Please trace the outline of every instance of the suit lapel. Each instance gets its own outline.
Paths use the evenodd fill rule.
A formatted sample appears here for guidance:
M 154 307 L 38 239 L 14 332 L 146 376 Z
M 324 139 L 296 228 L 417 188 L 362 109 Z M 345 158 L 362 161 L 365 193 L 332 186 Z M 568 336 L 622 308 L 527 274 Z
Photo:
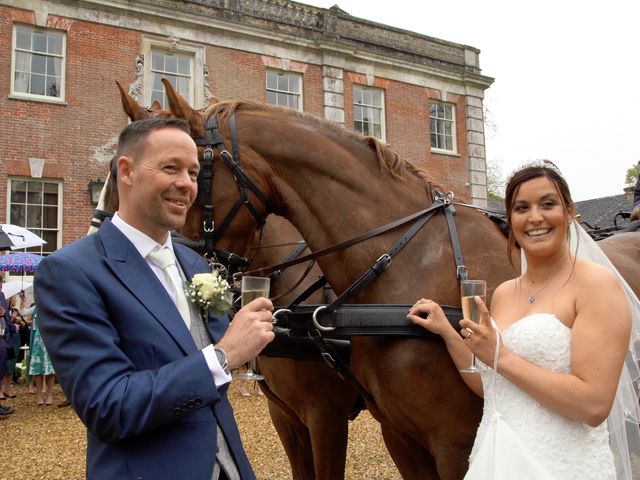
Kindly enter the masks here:
M 198 261 L 190 261 L 185 251 L 183 246 L 174 244 L 174 252 L 179 263 L 187 280 L 190 281 L 193 276 L 198 273 L 208 272 L 207 267 L 203 268 L 204 264 Z
M 168 332 L 186 353 L 190 353 L 196 350 L 196 346 L 175 305 L 161 283 L 146 262 L 132 244 L 111 222 L 107 221 L 101 227 L 96 234 L 100 236 L 105 249 L 106 263 L 120 282 L 124 284 L 132 294 Z

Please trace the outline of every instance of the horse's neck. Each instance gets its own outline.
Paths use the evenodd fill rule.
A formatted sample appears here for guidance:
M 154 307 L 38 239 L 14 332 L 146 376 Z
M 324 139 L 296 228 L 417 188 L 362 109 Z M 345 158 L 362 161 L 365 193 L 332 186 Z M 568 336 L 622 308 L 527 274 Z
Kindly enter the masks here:
M 432 201 L 427 198 L 426 184 L 411 173 L 406 173 L 407 179 L 403 182 L 391 178 L 388 173 L 381 171 L 374 153 L 358 146 L 356 153 L 347 154 L 342 146 L 325 140 L 322 148 L 310 148 L 302 154 L 295 151 L 296 145 L 278 147 L 279 156 L 269 156 L 274 174 L 272 181 L 274 190 L 280 192 L 279 202 L 283 203 L 287 218 L 296 226 L 313 252 L 352 238 L 428 207 Z M 382 254 L 386 252 L 401 232 L 397 230 L 392 233 L 375 238 L 318 261 L 331 283 L 339 289 L 346 287 Z
M 374 150 L 368 146 L 321 129 L 302 120 L 272 120 L 246 126 L 246 136 L 241 134 L 239 138 L 251 138 L 250 150 L 268 164 L 272 192 L 277 192 L 276 202 L 282 204 L 285 215 L 300 232 L 312 251 L 328 247 L 428 207 L 432 200 L 427 198 L 426 184 L 412 172 L 405 172 L 406 182 L 398 181 L 380 167 Z M 439 283 L 442 294 L 433 297 L 448 302 L 457 302 L 458 288 L 451 288 L 456 282 L 456 271 L 447 224 L 442 215 L 436 215 L 395 259 L 392 267 L 367 289 L 368 300 L 406 302 L 414 301 L 417 295 L 426 295 L 430 288 Z M 495 282 L 506 280 L 505 272 L 509 270 L 504 247 L 505 241 L 491 222 L 478 213 L 460 212 L 457 222 L 466 260 L 476 277 L 490 279 L 490 275 L 501 275 Z M 379 256 L 386 252 L 408 227 L 406 226 L 318 260 L 320 267 L 339 293 L 365 271 Z M 490 267 L 501 272 L 492 274 Z M 460 217 L 470 220 L 466 224 Z M 273 138 L 286 139 L 277 142 Z
M 299 147 L 292 145 L 291 152 L 286 152 L 273 161 L 278 163 L 275 167 L 274 189 L 282 194 L 281 201 L 285 204 L 286 216 L 296 226 L 313 250 L 337 243 L 430 206 L 431 199 L 427 198 L 427 185 L 412 173 L 405 173 L 406 181 L 399 181 L 391 178 L 389 174 L 380 169 L 374 151 L 360 146 L 353 152 L 346 151 L 341 145 L 325 141 L 322 148 L 315 149 L 311 148 L 304 152 L 304 160 L 300 160 L 301 153 L 294 150 Z

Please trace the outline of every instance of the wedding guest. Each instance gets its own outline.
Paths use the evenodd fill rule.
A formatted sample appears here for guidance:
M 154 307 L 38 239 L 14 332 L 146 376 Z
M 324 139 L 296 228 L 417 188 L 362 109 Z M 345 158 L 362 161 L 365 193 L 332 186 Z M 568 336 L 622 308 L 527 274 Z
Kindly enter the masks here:
M 19 313 L 18 304 L 18 300 L 20 297 L 20 306 L 24 308 L 24 291 L 21 296 L 16 294 L 7 299 L 10 315 L 10 320 L 12 329 L 9 335 L 7 350 L 7 359 L 4 374 L 0 379 L 0 400 L 2 397 L 9 398 L 15 398 L 16 396 L 13 392 L 13 380 L 15 372 L 15 368 L 20 351 L 20 338 L 18 317 Z
M 1 287 L 5 279 L 0 275 L 0 378 L 3 378 L 7 360 L 7 351 L 8 349 L 10 336 L 13 330 L 13 327 L 10 316 L 9 309 L 6 299 Z M 0 404 L 0 420 L 5 419 L 15 411 L 11 407 L 7 407 Z M 4 400 L 7 398 L 4 395 L 0 396 L 0 400 Z
M 34 333 L 32 329 L 33 315 L 35 308 L 35 304 L 31 304 L 30 306 L 22 310 L 21 311 L 27 325 L 29 334 L 27 341 L 22 344 L 28 346 L 25 352 L 26 362 L 26 376 L 28 384 L 27 393 L 30 394 L 35 394 L 35 382 L 33 378 L 29 373 L 30 359 L 31 361 L 30 349 L 33 342 L 33 333 Z
M 52 405 L 53 401 L 53 392 L 55 380 L 55 371 L 46 347 L 42 338 L 39 326 L 38 314 L 37 309 L 33 312 L 32 323 L 32 334 L 30 348 L 29 374 L 33 377 L 35 385 L 36 401 L 38 405 Z
M 10 342 L 10 346 L 8 349 L 7 360 L 5 368 L 5 372 L 0 383 L 0 394 L 6 398 L 16 398 L 16 396 L 13 392 L 13 384 L 16 371 L 16 365 L 20 352 L 20 329 L 19 312 L 17 308 L 15 308 L 15 296 L 10 298 L 8 303 L 9 305 L 11 322 L 14 328 L 14 333 L 11 334 Z
M 75 410 L 88 429 L 87 477 L 93 479 L 135 478 L 178 478 L 196 480 L 255 478 L 242 444 L 227 396 L 231 369 L 252 359 L 274 338 L 271 316 L 273 306 L 267 298 L 258 298 L 237 312 L 231 324 L 226 314 L 203 314 L 198 305 L 189 302 L 183 291 L 195 274 L 211 272 L 208 264 L 196 253 L 171 241 L 170 230 L 182 228 L 197 193 L 198 155 L 186 121 L 158 118 L 133 122 L 120 133 L 116 165 L 119 208 L 112 221 L 105 221 L 99 230 L 51 254 L 39 264 L 34 286 L 41 330 L 62 387 Z M 159 256 L 168 257 L 161 263 Z
M 18 313 L 17 317 L 18 321 L 19 344 L 21 346 L 19 355 L 18 356 L 18 362 L 22 361 L 27 355 L 26 351 L 21 347 L 28 346 L 30 342 L 30 326 L 21 314 Z
M 469 367 L 472 353 L 489 367 L 482 375 L 463 373 L 462 378 L 472 390 L 485 399 L 484 413 L 470 458 L 470 466 L 466 479 L 501 480 L 521 477 L 526 473 L 528 478 L 566 480 L 631 478 L 629 457 L 624 457 L 630 445 L 614 438 L 627 432 L 640 439 L 637 423 L 626 428 L 624 415 L 634 413 L 637 421 L 638 401 L 624 363 L 630 344 L 631 319 L 630 304 L 637 310 L 639 301 L 631 292 L 627 297 L 617 273 L 581 257 L 585 253 L 601 253 L 598 246 L 582 231 L 574 230 L 574 205 L 567 185 L 556 166 L 550 162 L 537 162 L 514 173 L 508 182 L 505 201 L 510 230 L 509 251 L 519 245 L 526 260 L 526 268 L 521 275 L 500 285 L 493 294 L 490 314 L 480 297 L 475 300 L 483 316 L 480 324 L 462 319 L 460 333 L 452 327 L 438 304 L 428 299 L 421 299 L 410 310 L 409 319 L 442 337 L 458 369 Z M 569 230 L 580 234 L 578 255 L 569 246 Z M 630 392 L 629 401 L 622 409 L 611 407 L 623 403 L 623 394 L 616 398 L 617 392 Z

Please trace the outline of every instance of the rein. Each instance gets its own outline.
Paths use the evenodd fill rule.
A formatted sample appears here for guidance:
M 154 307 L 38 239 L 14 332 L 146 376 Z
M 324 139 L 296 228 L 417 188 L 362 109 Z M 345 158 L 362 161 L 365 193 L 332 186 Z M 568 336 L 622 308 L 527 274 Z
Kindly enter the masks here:
M 295 302 L 302 301 L 316 289 L 323 285 L 326 281 L 323 277 L 318 280 L 287 308 L 277 310 L 273 315 L 275 327 L 289 329 L 289 336 L 305 336 L 312 340 L 319 350 L 323 359 L 339 376 L 350 383 L 368 404 L 375 405 L 376 401 L 355 376 L 348 365 L 337 352 L 330 340 L 360 335 L 406 335 L 414 337 L 439 337 L 423 328 L 412 324 L 406 316 L 411 305 L 343 305 L 347 298 L 355 295 L 372 283 L 390 264 L 392 260 L 427 222 L 433 215 L 442 210 L 446 218 L 455 259 L 458 280 L 467 279 L 467 269 L 463 262 L 459 239 L 454 219 L 455 209 L 450 200 L 451 196 L 439 194 L 435 199 L 431 207 L 350 240 L 307 256 L 313 258 L 336 250 L 344 244 L 354 244 L 403 224 L 415 221 L 411 228 L 354 283 L 329 305 L 296 305 Z M 462 311 L 459 307 L 442 306 L 455 329 L 459 329 L 459 322 L 462 318 Z M 319 314 L 323 315 L 325 322 L 320 324 Z M 325 324 L 328 317 L 330 325 Z
M 303 282 L 313 267 L 316 261 L 310 261 L 308 265 L 302 274 L 294 284 L 288 290 L 277 296 L 271 298 L 272 302 L 280 299 L 288 295 L 292 292 Z M 298 258 L 307 247 L 306 241 L 294 242 L 295 247 L 291 253 L 286 257 L 285 262 Z M 268 275 L 274 283 L 281 276 L 282 272 L 281 270 L 275 270 Z M 261 247 L 265 249 L 269 247 Z M 314 289 L 311 293 L 313 293 Z
M 447 222 L 456 268 L 456 275 L 459 280 L 468 279 L 467 268 L 464 264 L 459 238 L 454 218 L 456 211 L 449 195 L 438 194 L 431 207 L 425 209 L 347 241 L 291 261 L 261 270 L 270 270 L 274 268 L 281 268 L 339 250 L 345 244 L 353 244 L 415 220 L 410 229 L 360 277 L 337 298 L 331 304 L 318 306 L 311 312 L 296 303 L 310 294 L 311 287 L 289 306 L 276 312 L 274 325 L 278 327 L 290 328 L 294 331 L 307 332 L 311 337 L 313 329 L 304 329 L 299 326 L 295 327 L 290 322 L 297 317 L 300 325 L 309 322 L 309 314 L 316 331 L 334 334 L 338 336 L 390 334 L 392 330 L 395 335 L 404 335 L 433 336 L 428 331 L 414 326 L 406 318 L 406 309 L 402 310 L 403 314 L 398 316 L 397 305 L 378 305 L 381 313 L 386 308 L 390 313 L 384 322 L 380 323 L 380 313 L 373 315 L 364 312 L 361 319 L 354 314 L 360 306 L 356 305 L 343 305 L 347 299 L 356 295 L 373 282 L 382 272 L 388 268 L 394 258 L 435 214 L 442 210 Z M 448 307 L 457 313 L 453 316 L 456 322 L 461 318 L 460 308 Z M 321 279 L 313 285 L 319 288 L 323 283 Z M 343 309 L 348 307 L 350 312 L 345 318 Z M 370 305 L 365 310 L 370 310 L 377 307 Z M 390 330 L 379 329 L 383 326 L 390 327 Z
M 425 222 L 435 214 L 437 210 L 445 206 L 445 201 L 440 201 L 436 200 L 432 206 L 364 233 L 358 236 L 345 241 L 292 260 L 289 260 L 279 264 L 274 265 L 243 272 L 243 275 L 261 275 L 269 274 L 278 270 L 282 270 L 294 265 L 315 259 L 322 256 L 338 251 L 342 250 L 375 237 L 413 221 L 423 221 Z M 402 246 L 406 243 L 407 239 Z

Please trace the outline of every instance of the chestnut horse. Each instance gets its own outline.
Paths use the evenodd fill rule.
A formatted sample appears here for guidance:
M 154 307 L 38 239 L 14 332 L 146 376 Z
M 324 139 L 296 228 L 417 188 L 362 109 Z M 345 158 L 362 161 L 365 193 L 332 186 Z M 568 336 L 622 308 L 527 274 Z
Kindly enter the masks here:
M 269 412 L 289 460 L 294 480 L 322 479 L 329 480 L 344 478 L 348 433 L 348 421 L 358 400 L 358 394 L 350 384 L 341 378 L 320 358 L 318 348 L 307 339 L 308 358 L 302 359 L 292 359 L 278 355 L 259 355 L 258 360 L 259 371 L 266 378 L 261 384 L 268 400 Z M 291 253 L 292 247 L 288 245 L 276 246 L 300 239 L 300 234 L 291 224 L 281 217 L 269 215 L 261 241 L 249 268 L 259 268 L 283 262 Z M 298 288 L 289 293 L 291 287 L 297 283 L 306 270 L 305 265 L 298 265 L 283 271 L 278 279 L 271 282 L 271 294 L 276 305 L 286 305 L 322 274 L 318 268 L 312 269 Z M 326 302 L 321 289 L 307 300 L 317 305 Z M 289 337 L 279 335 L 276 342 Z M 307 248 L 301 255 L 309 253 Z
M 598 242 L 599 245 L 627 282 L 636 295 L 640 296 L 640 276 L 638 273 L 638 267 L 640 264 L 640 232 L 628 232 L 613 235 Z
M 362 137 L 316 117 L 258 103 L 242 101 L 218 103 L 203 113 L 193 110 L 165 81 L 171 112 L 189 122 L 194 138 L 204 138 L 206 120 L 212 115 L 218 119 L 227 146 L 231 146 L 228 119 L 236 115 L 238 151 L 243 171 L 267 198 L 270 208 L 289 219 L 314 251 L 324 248 L 425 208 L 432 200 L 430 178 L 426 172 L 403 160 L 375 139 Z M 381 423 L 385 443 L 404 479 L 461 479 L 469 465 L 467 460 L 481 413 L 481 401 L 463 383 L 440 339 L 359 336 L 352 338 L 351 366 L 357 378 L 374 399 L 366 406 Z M 459 305 L 459 292 L 449 231 L 443 215 L 437 215 L 428 223 L 376 281 L 352 299 L 353 303 L 411 303 L 421 296 L 428 296 L 443 304 Z M 496 286 L 516 274 L 506 258 L 506 239 L 497 226 L 476 209 L 458 205 L 455 221 L 470 277 L 486 279 L 489 287 L 488 299 Z M 342 292 L 402 235 L 403 230 L 397 228 L 364 243 L 321 258 L 318 263 L 337 293 Z M 233 174 L 216 155 L 213 194 L 217 223 L 229 211 L 236 195 L 237 187 Z M 219 246 L 238 248 L 256 228 L 255 220 L 244 211 L 237 216 Z M 192 211 L 184 232 L 195 235 L 200 229 L 201 211 Z M 249 200 L 264 215 L 269 213 L 266 205 L 253 194 Z
M 376 140 L 359 136 L 315 117 L 250 102 L 222 102 L 202 113 L 193 109 L 165 82 L 170 108 L 175 115 L 188 121 L 194 138 L 205 137 L 205 121 L 209 115 L 216 115 L 222 123 L 233 111 L 237 117 L 239 152 L 243 169 L 274 206 L 274 210 L 291 221 L 314 251 L 428 207 L 432 201 L 428 173 L 404 161 Z M 481 415 L 482 401 L 465 386 L 451 361 L 442 340 L 433 338 L 352 337 L 351 365 L 354 374 L 375 400 L 366 406 L 381 423 L 385 443 L 402 476 L 408 479 L 462 478 L 468 466 L 467 460 Z M 418 234 L 378 279 L 353 299 L 353 303 L 411 303 L 421 296 L 428 296 L 448 305 L 459 305 L 459 291 L 448 229 L 444 218 L 438 214 Z M 460 240 L 471 278 L 486 278 L 491 290 L 515 274 L 506 257 L 506 239 L 494 223 L 473 208 L 459 207 L 456 218 Z M 404 229 L 395 229 L 365 243 L 321 258 L 318 262 L 336 293 L 342 292 L 404 233 Z M 234 174 L 216 156 L 212 191 L 216 225 L 220 223 L 238 197 Z M 220 247 L 242 252 L 258 226 L 251 214 L 243 209 L 237 215 L 219 242 Z M 202 219 L 200 210 L 192 209 L 183 231 L 190 237 L 199 234 Z M 269 212 L 254 195 L 250 195 L 252 204 L 265 215 Z M 227 146 L 231 146 L 227 128 L 223 128 Z
M 258 361 L 260 372 L 265 378 L 262 388 L 267 397 L 270 416 L 283 445 L 291 466 L 293 480 L 331 480 L 344 478 L 348 433 L 348 421 L 352 415 L 357 414 L 358 394 L 350 384 L 342 379 L 320 359 L 318 348 L 309 342 L 309 356 L 316 359 L 296 360 L 278 356 L 259 356 Z M 255 234 L 252 241 L 240 250 L 237 245 L 231 245 L 233 252 L 252 259 L 251 269 L 275 264 L 285 260 L 294 248 L 290 245 L 301 239 L 300 235 L 292 225 L 281 217 L 270 215 L 261 235 Z M 306 269 L 306 265 L 298 265 L 284 271 L 271 285 L 271 295 L 279 305 L 286 305 L 294 299 L 322 274 L 317 266 L 313 266 L 299 286 L 291 290 L 300 280 Z M 153 105 L 150 111 L 145 110 L 116 82 L 120 91 L 123 108 L 131 121 L 157 116 L 172 116 L 170 111 L 162 110 L 158 103 Z M 118 209 L 117 185 L 111 179 L 105 183 L 101 209 L 111 213 Z M 320 290 L 307 300 L 316 304 L 325 302 L 324 295 Z M 190 240 L 200 240 L 200 231 L 189 235 Z M 307 248 L 301 255 L 309 253 Z
M 266 197 L 270 206 L 292 222 L 315 251 L 425 208 L 431 203 L 431 186 L 427 173 L 405 161 L 374 139 L 361 137 L 315 117 L 251 102 L 221 102 L 203 113 L 194 110 L 176 93 L 168 82 L 164 82 L 172 113 L 188 121 L 194 138 L 205 137 L 205 120 L 212 115 L 219 119 L 227 147 L 231 145 L 226 121 L 232 113 L 236 115 L 240 157 L 244 171 Z M 462 478 L 481 412 L 481 401 L 464 386 L 441 341 L 433 338 L 364 337 L 352 337 L 351 365 L 356 376 L 374 399 L 367 406 L 381 423 L 385 442 L 403 478 Z M 439 214 L 429 222 L 377 280 L 353 299 L 353 303 L 412 303 L 417 297 L 428 296 L 442 303 L 455 305 L 459 303 L 455 264 L 447 224 Z M 515 275 L 506 258 L 506 239 L 495 225 L 475 209 L 459 205 L 455 219 L 470 277 L 487 279 L 490 294 L 499 283 Z M 403 234 L 403 230 L 397 228 L 365 243 L 324 257 L 318 261 L 335 291 L 341 293 Z M 213 194 L 216 224 L 221 221 L 237 197 L 237 185 L 233 174 L 216 155 Z M 254 218 L 242 209 L 218 245 L 240 251 L 248 248 L 257 227 Z M 193 209 L 183 232 L 193 237 L 199 235 L 202 217 L 199 210 Z M 263 216 L 269 213 L 258 198 L 250 193 L 250 200 Z

